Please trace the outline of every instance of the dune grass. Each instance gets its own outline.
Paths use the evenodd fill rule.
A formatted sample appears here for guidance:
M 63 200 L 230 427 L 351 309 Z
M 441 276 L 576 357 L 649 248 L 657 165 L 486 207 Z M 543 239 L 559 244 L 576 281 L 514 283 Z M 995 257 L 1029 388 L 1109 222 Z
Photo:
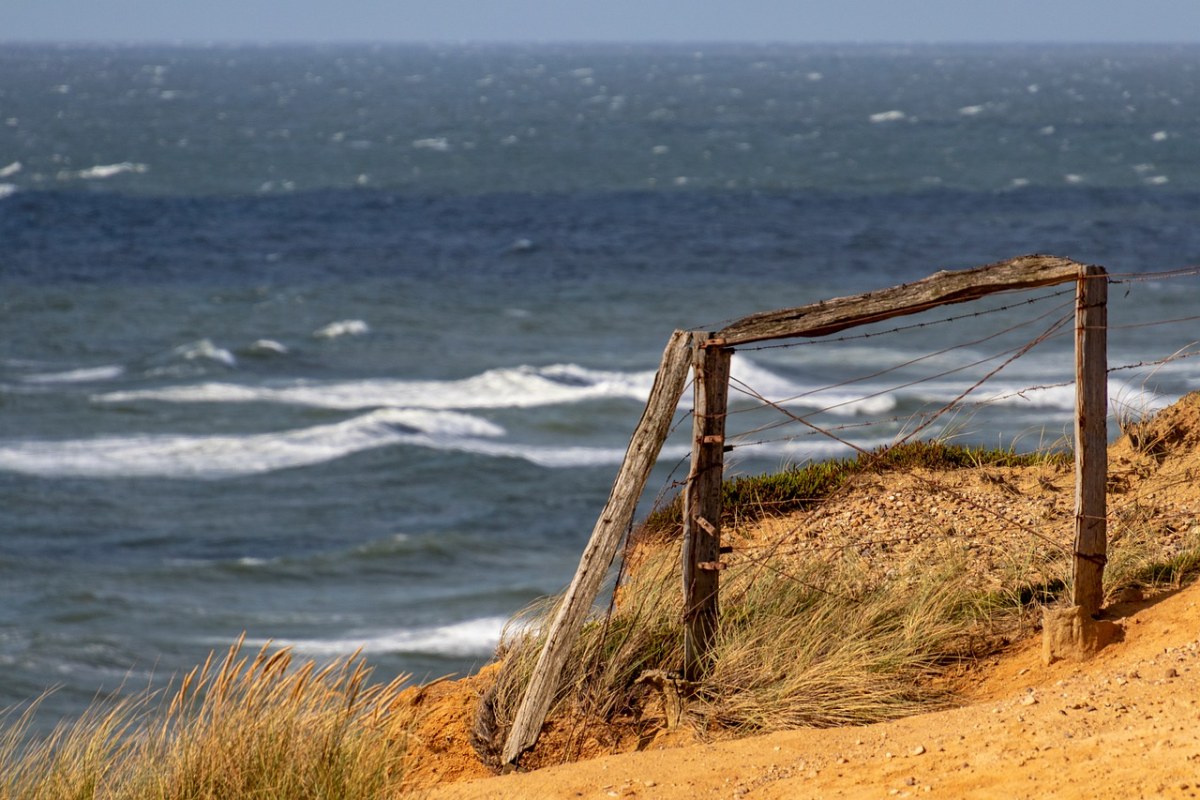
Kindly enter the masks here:
M 370 800 L 404 796 L 412 712 L 395 704 L 405 677 L 386 684 L 369 685 L 369 670 L 358 655 L 320 667 L 310 660 L 293 668 L 291 652 L 261 650 L 252 658 L 244 654 L 239 640 L 219 663 L 211 657 L 163 694 L 145 691 L 91 707 L 80 719 L 59 726 L 48 738 L 38 739 L 28 734 L 36 703 L 14 718 L 11 714 L 0 731 L 0 800 L 216 800 L 220 798 L 261 798 L 265 800 Z
M 824 727 L 875 722 L 947 705 L 951 701 L 947 683 L 926 680 L 949 662 L 977 655 L 982 627 L 998 630 L 1002 619 L 967 578 L 964 553 L 948 547 L 934 564 L 915 560 L 886 575 L 870 575 L 856 559 L 744 562 L 723 573 L 721 624 L 713 646 L 711 668 L 688 702 L 690 726 L 711 733 L 736 734 L 808 726 Z M 682 662 L 682 602 L 678 584 L 678 546 L 658 548 L 638 564 L 621 587 L 614 613 L 589 623 L 572 651 L 552 716 L 610 722 L 639 714 L 658 701 L 653 690 L 639 678 L 650 671 L 674 671 Z M 486 760 L 495 760 L 485 741 L 497 744 L 511 722 L 543 640 L 536 627 L 520 629 L 505 640 L 504 666 L 484 707 L 490 734 L 480 737 Z
M 965 542 L 949 541 L 874 571 L 854 553 L 817 551 L 802 555 L 763 548 L 755 557 L 731 555 L 721 578 L 721 620 L 705 679 L 688 689 L 690 726 L 709 735 L 733 735 L 806 726 L 822 727 L 870 723 L 942 707 L 954 701 L 952 682 L 933 679 L 955 664 L 994 652 L 1022 629 L 1030 632 L 1040 619 L 1039 608 L 1067 596 L 1071 579 L 1071 561 L 1062 554 L 1048 560 L 1042 555 L 1008 553 L 1000 574 L 983 581 L 967 567 L 972 557 Z M 603 726 L 651 713 L 660 699 L 642 678 L 650 673 L 671 673 L 682 665 L 682 594 L 679 583 L 678 503 L 653 514 L 633 536 L 612 608 L 588 622 L 569 659 L 550 718 Z M 725 513 L 732 524 L 776 513 L 813 507 L 860 474 L 914 468 L 943 469 L 1071 464 L 1071 453 L 1019 454 L 932 442 L 725 483 Z M 1128 586 L 1176 585 L 1200 567 L 1200 532 L 1173 553 L 1153 528 L 1153 519 L 1131 519 L 1114 530 L 1105 585 L 1112 597 Z M 515 712 L 542 644 L 544 623 L 554 614 L 552 601 L 529 610 L 503 638 L 497 683 L 482 705 L 475 745 L 486 760 L 493 759 Z

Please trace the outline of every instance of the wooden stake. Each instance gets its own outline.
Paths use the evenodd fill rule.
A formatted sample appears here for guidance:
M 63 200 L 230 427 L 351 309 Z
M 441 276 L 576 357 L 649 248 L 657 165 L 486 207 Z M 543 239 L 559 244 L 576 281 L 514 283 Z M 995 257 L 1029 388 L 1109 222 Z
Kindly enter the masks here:
M 1106 558 L 1107 398 L 1107 272 L 1100 266 L 1081 267 L 1077 287 L 1076 320 L 1076 387 L 1075 440 L 1076 485 L 1073 602 L 1089 616 L 1097 614 L 1103 603 L 1103 574 Z
M 691 354 L 690 333 L 676 330 L 667 344 L 646 407 L 631 440 L 605 507 L 595 525 L 576 572 L 548 629 L 547 638 L 505 744 L 502 756 L 504 764 L 515 765 L 521 754 L 536 743 L 557 689 L 563 668 L 610 567 L 622 538 L 632 521 L 638 500 L 670 429 L 672 419 L 685 387 Z
M 684 494 L 684 534 L 682 560 L 685 635 L 683 676 L 685 681 L 698 681 L 707 667 L 711 641 L 716 630 L 719 608 L 718 602 L 723 463 L 728 389 L 732 351 L 712 343 L 708 334 L 696 333 L 693 340 L 694 409 L 691 467 Z

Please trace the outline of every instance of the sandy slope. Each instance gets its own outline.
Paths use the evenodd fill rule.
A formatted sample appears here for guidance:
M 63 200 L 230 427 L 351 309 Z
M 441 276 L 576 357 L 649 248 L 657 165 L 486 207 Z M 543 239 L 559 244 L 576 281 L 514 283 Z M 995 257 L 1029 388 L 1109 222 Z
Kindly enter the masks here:
M 1125 616 L 1125 641 L 1112 644 L 1088 664 L 1042 666 L 1039 641 L 1030 642 L 985 669 L 967 707 L 859 728 L 794 731 L 741 740 L 610 756 L 549 769 L 441 786 L 430 798 L 659 798 L 669 800 L 697 797 L 755 798 L 884 797 L 1078 797 L 1115 798 L 1200 796 L 1200 585 L 1137 606 L 1114 609 Z
M 413 701 L 424 707 L 425 724 L 416 735 L 426 756 L 417 768 L 431 798 L 663 798 L 979 797 L 1024 798 L 1061 797 L 1119 798 L 1200 796 L 1200 585 L 1132 604 L 1111 606 L 1109 613 L 1120 621 L 1124 635 L 1086 663 L 1042 665 L 1040 637 L 1033 637 L 973 671 L 959 708 L 866 727 L 792 731 L 733 741 L 698 743 L 679 730 L 655 739 L 644 749 L 518 774 L 490 778 L 468 745 L 468 729 L 488 674 L 416 690 Z M 891 474 L 884 481 L 866 482 L 819 512 L 786 521 L 797 546 L 824 546 L 850 537 L 865 560 L 950 536 L 966 538 L 984 564 L 1023 545 L 989 521 L 992 508 L 1069 543 L 1071 476 L 1042 469 L 987 469 L 942 475 L 932 490 L 928 476 Z M 1110 536 L 1134 529 L 1146 532 L 1168 555 L 1200 533 L 1200 392 L 1188 396 L 1143 427 L 1137 449 L 1125 438 L 1110 448 L 1109 491 Z

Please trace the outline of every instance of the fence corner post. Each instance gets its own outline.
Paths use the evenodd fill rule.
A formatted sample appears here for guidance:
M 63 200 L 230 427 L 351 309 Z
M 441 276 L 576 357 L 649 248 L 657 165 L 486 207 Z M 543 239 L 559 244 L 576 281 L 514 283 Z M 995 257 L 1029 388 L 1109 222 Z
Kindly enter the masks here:
M 691 465 L 684 493 L 682 564 L 684 607 L 684 655 L 683 676 L 686 681 L 698 681 L 707 667 L 712 640 L 716 630 L 719 610 L 720 538 L 724 454 L 728 391 L 732 350 L 707 333 L 694 333 L 692 362 L 694 393 L 693 431 Z
M 1076 378 L 1075 441 L 1076 483 L 1073 602 L 1088 616 L 1096 615 L 1103 604 L 1103 575 L 1106 559 L 1107 399 L 1107 272 L 1100 266 L 1083 266 L 1080 271 L 1077 285 L 1075 355 Z

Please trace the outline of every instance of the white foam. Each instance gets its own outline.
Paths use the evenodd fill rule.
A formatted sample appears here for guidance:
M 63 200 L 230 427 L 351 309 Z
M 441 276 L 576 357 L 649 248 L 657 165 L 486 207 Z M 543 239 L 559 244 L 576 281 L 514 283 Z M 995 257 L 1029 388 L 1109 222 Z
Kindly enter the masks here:
M 22 162 L 18 161 L 14 161 L 3 167 L 0 167 L 0 178 L 5 178 L 10 177 L 21 171 L 23 167 Z
M 1151 139 L 1156 142 L 1160 142 L 1165 141 L 1169 138 L 1168 132 L 1164 130 L 1160 130 L 1152 134 Z
M 357 319 L 351 319 L 332 322 L 314 331 L 313 336 L 317 338 L 337 338 L 343 336 L 355 336 L 368 334 L 371 328 L 365 321 Z
M 1063 412 L 1067 414 L 1075 410 L 1075 393 L 1074 384 L 1043 387 L 1031 387 L 997 381 L 990 381 L 969 394 L 963 402 Z M 1161 409 L 1170 403 L 1166 397 L 1146 387 L 1116 379 L 1110 379 L 1108 383 L 1108 393 L 1111 409 L 1125 408 L 1151 411 Z M 965 386 L 947 383 L 922 384 L 921 400 L 934 403 L 946 403 L 959 396 Z
M 235 356 L 228 350 L 217 346 L 210 339 L 206 338 L 177 347 L 172 350 L 172 355 L 191 361 L 198 360 L 208 360 L 223 364 L 231 368 L 236 367 L 237 363 Z
M 520 459 L 539 466 L 553 469 L 590 467 L 616 465 L 622 462 L 626 452 L 624 448 L 570 446 L 554 447 L 465 440 L 454 445 L 455 450 L 494 457 Z M 688 456 L 691 450 L 686 446 L 673 445 L 662 448 L 660 459 L 666 461 L 677 461 Z
M 106 179 L 124 173 L 131 173 L 140 174 L 148 171 L 148 166 L 142 163 L 123 162 L 114 164 L 92 166 L 74 173 L 60 173 L 60 177 L 74 177 L 86 180 Z
M 467 620 L 450 624 L 377 633 L 367 633 L 335 639 L 275 640 L 274 644 L 291 649 L 300 654 L 318 656 L 345 656 L 360 651 L 367 654 L 402 653 L 466 657 L 475 656 L 488 657 L 496 650 L 507 619 L 495 616 Z
M 269 339 L 258 339 L 249 346 L 248 351 L 252 353 L 272 355 L 283 355 L 288 353 L 289 349 L 283 344 L 277 341 Z
M 0 183 L 0 199 L 6 198 L 16 193 L 20 189 L 17 185 L 9 183 Z
M 414 140 L 412 143 L 412 148 L 431 150 L 437 152 L 445 152 L 450 151 L 451 147 L 446 137 L 431 137 Z
M 325 383 L 299 381 L 284 385 L 254 386 L 234 383 L 214 382 L 100 394 L 93 399 L 102 402 L 158 401 L 167 402 L 269 402 L 344 410 L 371 408 L 478 409 L 491 408 L 526 408 L 611 398 L 645 401 L 653 382 L 654 372 L 625 373 L 589 370 L 575 365 L 555 365 L 541 368 L 525 367 L 495 369 L 470 378 L 449 381 L 378 379 Z
M 342 422 L 289 431 L 241 435 L 158 435 L 144 434 L 57 441 L 0 441 L 0 469 L 48 477 L 216 479 L 258 474 L 328 462 L 361 451 L 402 443 L 441 449 L 468 449 L 477 438 L 502 436 L 505 430 L 487 421 L 460 413 L 389 409 L 372 412 Z
M 963 116 L 977 116 L 985 110 L 985 105 L 968 105 L 970 106 L 965 106 L 958 109 L 958 113 Z
M 770 401 L 786 407 L 796 407 L 824 410 L 840 416 L 871 415 L 889 412 L 895 408 L 897 400 L 891 392 L 872 397 L 865 397 L 875 391 L 869 386 L 854 390 L 842 390 L 792 381 L 768 370 L 737 354 L 731 363 L 731 376 L 735 382 L 730 386 L 734 397 L 739 393 L 739 384 Z
M 903 120 L 907 117 L 904 111 L 892 109 L 887 111 L 875 113 L 869 116 L 870 123 L 883 123 Z
M 107 365 L 98 367 L 82 368 L 58 372 L 34 374 L 26 376 L 22 379 L 27 383 L 46 384 L 62 384 L 100 382 L 114 379 L 124 374 L 125 368 L 119 365 Z

